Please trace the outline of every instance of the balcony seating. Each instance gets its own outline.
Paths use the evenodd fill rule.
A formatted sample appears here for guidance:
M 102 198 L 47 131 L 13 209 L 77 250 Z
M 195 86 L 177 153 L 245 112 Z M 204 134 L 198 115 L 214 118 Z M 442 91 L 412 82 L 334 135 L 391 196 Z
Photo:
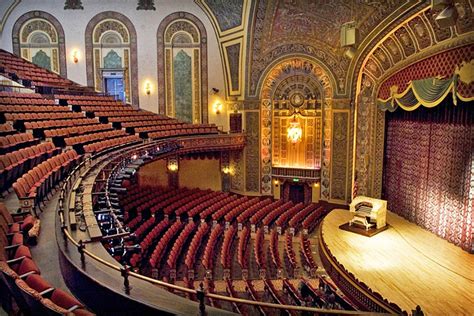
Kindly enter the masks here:
M 13 185 L 14 190 L 20 202 L 21 208 L 25 211 L 35 210 L 47 195 L 65 176 L 80 160 L 81 156 L 77 154 L 74 150 L 71 150 L 55 156 L 39 164 L 29 171 L 16 181 Z
M 51 142 L 46 142 L 26 148 L 20 149 L 4 155 L 0 155 L 0 187 L 4 188 L 8 188 L 12 186 L 12 184 L 28 170 L 59 153 L 60 149 L 55 147 Z
M 21 133 L 15 134 L 5 136 L 0 138 L 0 155 L 6 154 L 6 153 L 10 152 L 31 146 L 39 144 L 39 139 L 34 138 L 32 134 L 28 133 Z

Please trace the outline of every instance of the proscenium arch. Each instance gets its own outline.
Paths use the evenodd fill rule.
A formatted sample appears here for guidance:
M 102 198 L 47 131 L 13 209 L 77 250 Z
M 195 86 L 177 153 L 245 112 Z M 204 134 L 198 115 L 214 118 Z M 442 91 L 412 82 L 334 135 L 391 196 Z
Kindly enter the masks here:
M 321 90 L 323 127 L 322 136 L 321 179 L 321 193 L 323 199 L 329 200 L 330 174 L 330 163 L 331 135 L 324 133 L 325 127 L 330 126 L 332 101 L 336 90 L 336 83 L 334 75 L 322 64 L 314 58 L 303 55 L 287 56 L 272 63 L 267 67 L 261 80 L 258 88 L 260 99 L 260 166 L 260 182 L 262 194 L 271 194 L 271 180 L 272 156 L 271 149 L 272 145 L 271 140 L 271 122 L 272 104 L 271 100 L 273 91 L 286 76 L 288 66 L 295 65 L 321 85 Z
M 85 32 L 85 45 L 87 84 L 89 86 L 94 86 L 94 81 L 93 52 L 93 33 L 97 24 L 106 19 L 111 19 L 116 20 L 124 24 L 128 31 L 130 37 L 129 41 L 130 45 L 130 67 L 131 65 L 130 76 L 132 96 L 132 105 L 139 106 L 138 72 L 137 42 L 137 34 L 134 26 L 128 17 L 120 13 L 112 11 L 105 11 L 94 16 L 87 24 Z
M 32 19 L 43 19 L 49 22 L 55 28 L 58 38 L 58 45 L 59 65 L 60 75 L 63 77 L 67 77 L 66 51 L 65 44 L 65 36 L 63 28 L 59 21 L 52 15 L 48 13 L 43 11 L 35 10 L 36 11 L 31 11 L 24 14 L 17 19 L 13 27 L 12 31 L 12 35 L 13 53 L 18 56 L 21 56 L 20 45 L 20 32 L 23 25 L 27 22 Z
M 186 12 L 180 11 L 171 14 L 165 17 L 160 24 L 157 30 L 157 78 L 158 80 L 157 84 L 159 93 L 158 98 L 158 113 L 164 114 L 166 113 L 165 88 L 165 58 L 164 54 L 165 50 L 165 32 L 168 26 L 176 20 L 187 20 L 197 28 L 200 34 L 200 45 L 201 79 L 201 123 L 208 123 L 208 77 L 207 66 L 208 62 L 207 57 L 207 33 L 203 23 L 194 15 Z

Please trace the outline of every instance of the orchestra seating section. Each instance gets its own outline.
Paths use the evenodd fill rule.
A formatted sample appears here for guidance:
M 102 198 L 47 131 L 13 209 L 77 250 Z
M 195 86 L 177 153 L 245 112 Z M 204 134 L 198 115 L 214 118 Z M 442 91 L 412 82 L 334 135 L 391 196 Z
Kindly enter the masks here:
M 323 205 L 285 202 L 267 197 L 250 197 L 229 193 L 183 188 L 177 189 L 132 185 L 124 192 L 117 195 L 125 226 L 129 228 L 133 239 L 128 246 L 135 244 L 140 246 L 132 251 L 117 252 L 115 248 L 111 253 L 120 263 L 129 265 L 136 271 L 148 276 L 186 287 L 197 288 L 200 282 L 208 283 L 207 291 L 229 296 L 281 304 L 299 305 L 308 304 L 314 306 L 328 308 L 353 309 L 351 303 L 331 289 L 326 280 L 317 278 L 318 264 L 313 256 L 315 228 L 328 211 Z M 256 307 L 221 302 L 217 303 L 210 300 L 210 304 L 233 311 L 250 315 L 259 312 Z M 106 243 L 105 248 L 112 249 L 113 245 Z M 269 316 L 273 311 L 262 309 Z
M 313 255 L 314 230 L 328 210 L 321 205 L 285 202 L 267 197 L 248 197 L 230 193 L 207 190 L 181 188 L 177 189 L 141 187 L 132 184 L 119 198 L 124 223 L 133 237 L 134 251 L 115 251 L 114 245 L 103 244 L 117 260 L 148 276 L 191 288 L 197 288 L 202 281 L 207 291 L 239 298 L 282 304 L 302 305 L 326 308 L 353 309 L 353 305 L 324 279 L 315 277 L 318 266 Z M 34 246 L 39 231 L 42 206 L 52 197 L 59 185 L 75 167 L 89 155 L 107 150 L 140 143 L 145 139 L 158 139 L 170 137 L 218 134 L 220 130 L 213 124 L 192 124 L 139 109 L 81 86 L 0 49 L 0 74 L 31 89 L 4 88 L 0 93 L 0 184 L 2 195 L 15 194 L 19 201 L 19 210 L 8 210 L 0 203 L 0 238 L 1 304 L 10 311 L 16 307 L 26 314 L 57 315 L 71 313 L 75 315 L 91 315 L 86 307 L 64 289 L 56 289 L 42 277 L 29 248 Z M 259 313 L 270 315 L 276 311 L 267 308 L 237 303 L 220 302 L 207 298 L 207 304 L 247 315 Z M 187 295 L 191 299 L 196 300 L 195 295 Z

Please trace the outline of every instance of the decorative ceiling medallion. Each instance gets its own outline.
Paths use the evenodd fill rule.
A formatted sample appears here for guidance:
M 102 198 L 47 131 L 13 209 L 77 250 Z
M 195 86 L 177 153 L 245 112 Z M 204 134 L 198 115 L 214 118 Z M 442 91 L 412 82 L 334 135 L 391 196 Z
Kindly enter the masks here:
M 301 93 L 297 92 L 295 93 L 293 93 L 290 98 L 290 101 L 293 107 L 297 107 L 297 108 L 302 106 L 304 102 L 304 97 Z

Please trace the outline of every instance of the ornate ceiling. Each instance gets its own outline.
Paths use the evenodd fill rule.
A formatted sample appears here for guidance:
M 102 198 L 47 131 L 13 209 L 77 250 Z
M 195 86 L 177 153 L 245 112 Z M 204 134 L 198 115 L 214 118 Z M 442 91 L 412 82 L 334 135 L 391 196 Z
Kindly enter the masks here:
M 356 21 L 359 32 L 359 44 L 389 16 L 398 9 L 406 5 L 418 1 L 402 1 L 338 0 L 329 1 L 313 0 L 257 0 L 255 6 L 253 32 L 249 45 L 252 50 L 250 64 L 248 71 L 248 94 L 257 96 L 258 83 L 265 68 L 273 61 L 288 54 L 301 54 L 313 56 L 324 64 L 334 76 L 337 82 L 337 94 L 344 94 L 346 85 L 346 75 L 351 61 L 343 56 L 344 52 L 339 43 L 341 25 L 352 20 Z

